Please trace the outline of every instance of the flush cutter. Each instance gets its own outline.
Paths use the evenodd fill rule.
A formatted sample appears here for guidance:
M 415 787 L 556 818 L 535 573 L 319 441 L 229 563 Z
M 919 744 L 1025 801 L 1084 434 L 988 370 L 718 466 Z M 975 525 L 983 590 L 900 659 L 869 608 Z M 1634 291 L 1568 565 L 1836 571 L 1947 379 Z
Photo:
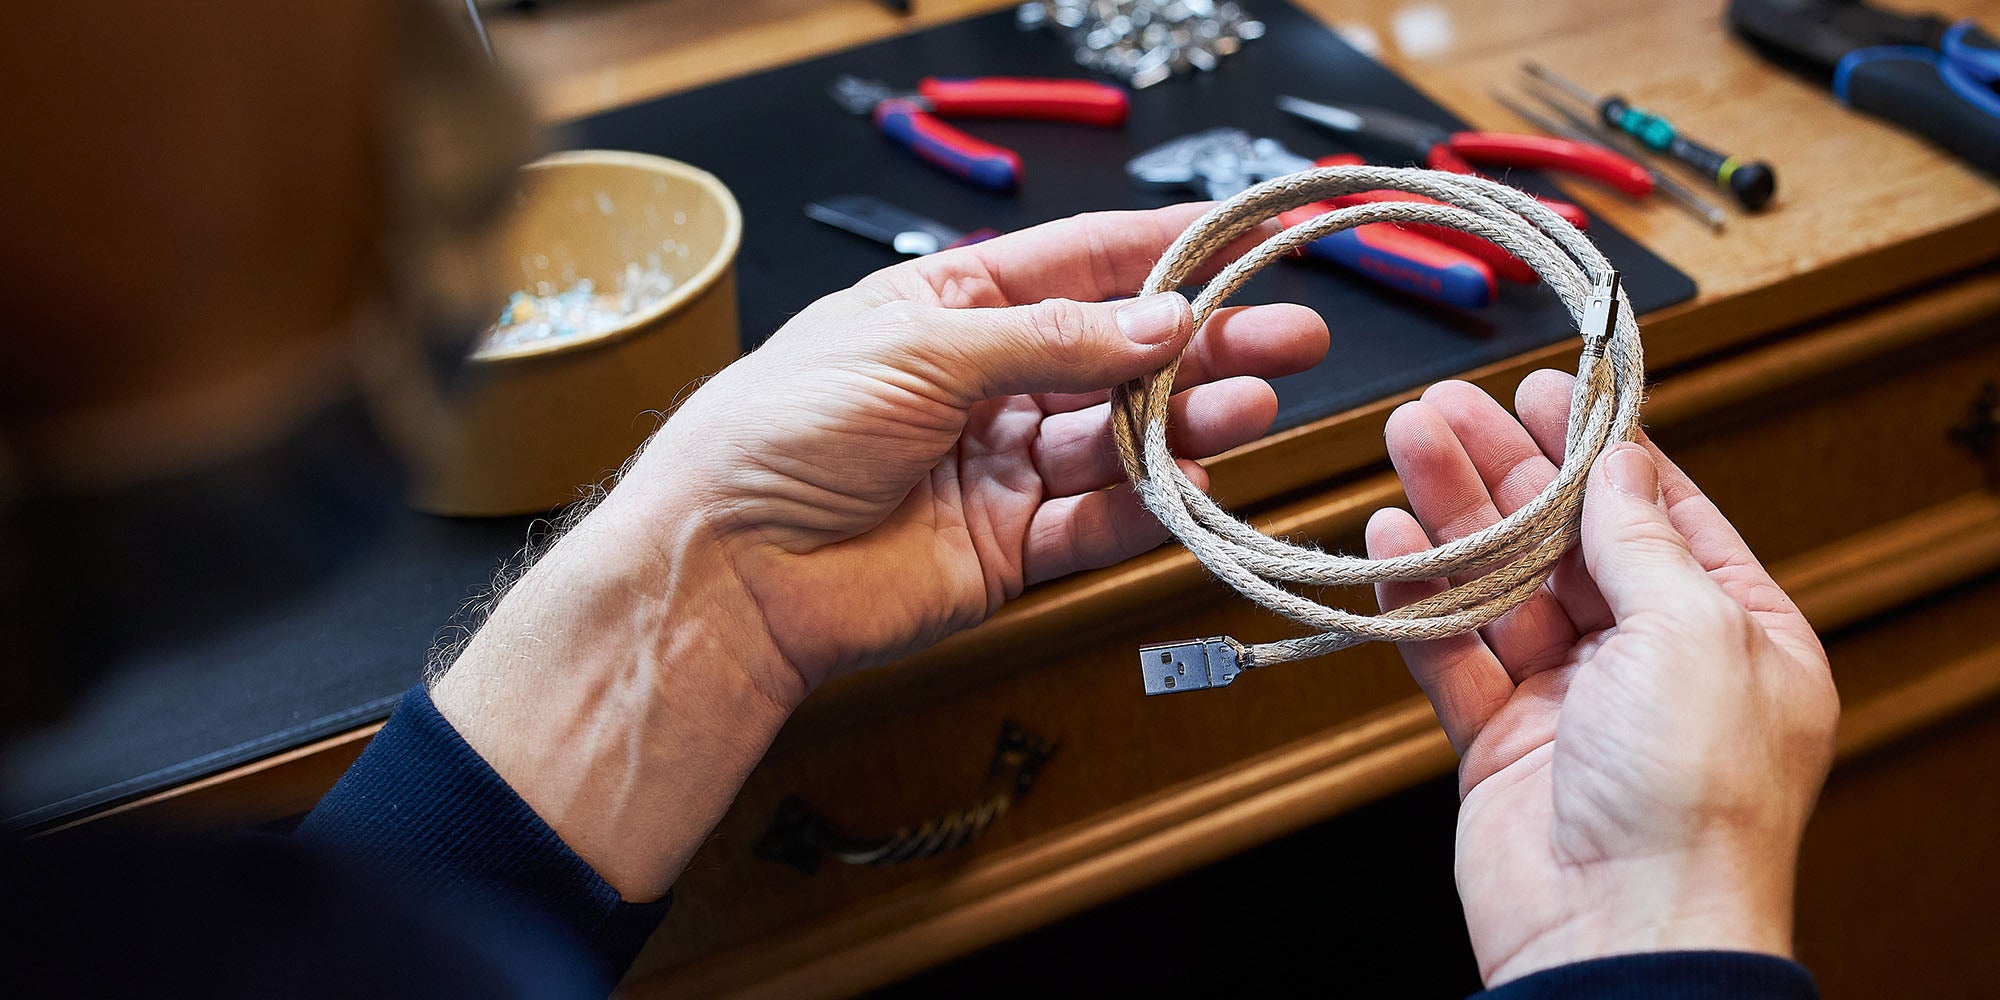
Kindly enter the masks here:
M 1331 261 L 1383 285 L 1432 301 L 1461 308 L 1477 308 L 1489 304 L 1497 294 L 1493 269 L 1476 256 L 1390 223 L 1373 223 L 1335 232 L 1304 247 L 1305 256 Z M 1128 161 L 1127 176 L 1141 189 L 1171 192 L 1190 191 L 1211 199 L 1225 199 L 1262 181 L 1322 165 L 1352 161 L 1336 157 L 1318 163 L 1295 154 L 1274 139 L 1254 137 L 1239 129 L 1220 128 L 1175 138 Z M 1330 210 L 1330 206 L 1285 220 L 1288 224 Z
M 1518 133 L 1457 131 L 1384 109 L 1324 104 L 1287 96 L 1278 98 L 1278 108 L 1328 130 L 1376 142 L 1425 167 L 1460 174 L 1477 174 L 1474 163 L 1535 169 L 1550 168 L 1604 183 L 1631 197 L 1641 198 L 1651 193 L 1655 184 L 1648 169 L 1615 151 L 1558 138 Z M 1577 228 L 1584 228 L 1588 220 L 1580 208 L 1570 203 L 1548 198 L 1537 199 Z
M 988 117 L 1071 122 L 1112 128 L 1124 123 L 1130 104 L 1123 89 L 1095 81 L 1069 79 L 992 77 L 922 79 L 914 92 L 900 91 L 884 83 L 845 74 L 836 79 L 830 91 L 836 103 L 854 114 L 870 116 L 880 132 L 926 161 L 974 185 L 996 191 L 1010 191 L 1019 185 L 1023 166 L 1016 151 L 981 140 L 946 123 L 941 116 Z
M 985 241 L 1001 234 L 992 227 L 963 231 L 867 195 L 847 194 L 827 198 L 805 205 L 805 214 L 814 220 L 887 246 L 902 255 L 921 256 Z

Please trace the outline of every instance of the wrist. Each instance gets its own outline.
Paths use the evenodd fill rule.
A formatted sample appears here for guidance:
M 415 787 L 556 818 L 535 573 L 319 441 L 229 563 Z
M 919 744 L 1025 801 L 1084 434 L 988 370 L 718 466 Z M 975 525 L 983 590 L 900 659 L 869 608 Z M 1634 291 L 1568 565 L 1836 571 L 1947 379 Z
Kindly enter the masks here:
M 634 623 L 635 640 L 643 650 L 686 644 L 691 638 L 704 641 L 710 666 L 730 668 L 788 716 L 814 688 L 779 648 L 759 603 L 744 582 L 721 529 L 709 513 L 714 505 L 690 487 L 660 484 L 628 474 L 625 480 L 565 538 L 574 548 L 564 554 L 564 574 L 573 579 L 603 575 L 607 566 L 618 566 L 657 606 Z
M 1676 951 L 1736 951 L 1791 957 L 1793 867 L 1783 852 L 1715 851 L 1600 862 L 1578 874 L 1569 892 L 1584 902 L 1560 922 L 1538 933 L 1482 973 L 1489 987 L 1549 968 L 1618 955 Z
M 432 694 L 441 713 L 543 820 L 629 901 L 646 901 L 661 896 L 723 813 L 805 691 L 788 669 L 771 669 L 771 645 L 758 617 L 693 520 L 641 525 L 615 494 L 564 537 L 511 588 Z

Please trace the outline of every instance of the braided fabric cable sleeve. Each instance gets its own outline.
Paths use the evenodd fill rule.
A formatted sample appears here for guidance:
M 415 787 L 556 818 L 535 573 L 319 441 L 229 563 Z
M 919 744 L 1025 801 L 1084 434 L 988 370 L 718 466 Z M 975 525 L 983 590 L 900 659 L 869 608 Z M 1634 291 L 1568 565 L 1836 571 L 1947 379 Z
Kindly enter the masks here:
M 1179 289 L 1206 260 L 1282 211 L 1345 194 L 1389 188 L 1425 196 L 1437 203 L 1382 201 L 1336 209 L 1267 238 L 1212 277 L 1192 301 L 1197 326 L 1263 267 L 1332 232 L 1369 223 L 1423 223 L 1461 230 L 1496 243 L 1532 267 L 1569 312 L 1584 339 L 1561 467 L 1544 492 L 1486 529 L 1422 552 L 1386 559 L 1369 559 L 1296 545 L 1267 536 L 1224 510 L 1180 473 L 1167 443 L 1168 406 L 1180 360 L 1149 377 L 1119 386 L 1112 394 L 1112 432 L 1122 466 L 1144 504 L 1218 579 L 1275 613 L 1314 630 L 1314 635 L 1251 646 L 1222 638 L 1149 646 L 1142 650 L 1148 694 L 1229 684 L 1239 670 L 1313 657 L 1371 640 L 1408 641 L 1449 637 L 1483 628 L 1534 594 L 1577 538 L 1587 473 L 1603 449 L 1636 436 L 1645 376 L 1638 327 L 1609 260 L 1582 234 L 1525 192 L 1484 178 L 1411 168 L 1344 166 L 1303 171 L 1254 186 L 1208 211 L 1169 247 L 1146 280 L 1141 295 Z M 1465 580 L 1436 595 L 1374 616 L 1326 606 L 1285 586 L 1326 587 L 1447 578 Z

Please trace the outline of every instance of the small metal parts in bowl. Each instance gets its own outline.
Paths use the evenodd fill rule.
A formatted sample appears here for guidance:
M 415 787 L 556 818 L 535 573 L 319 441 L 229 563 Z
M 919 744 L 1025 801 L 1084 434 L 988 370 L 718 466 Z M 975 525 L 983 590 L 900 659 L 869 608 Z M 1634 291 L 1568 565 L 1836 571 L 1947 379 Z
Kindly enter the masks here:
M 494 287 L 519 290 L 504 304 L 492 303 L 501 320 L 470 358 L 461 379 L 435 401 L 436 418 L 415 451 L 412 504 L 424 511 L 455 516 L 501 516 L 545 511 L 574 500 L 619 467 L 658 425 L 658 415 L 692 384 L 730 363 L 739 351 L 733 264 L 743 227 L 736 200 L 717 178 L 687 164 L 637 153 L 596 150 L 554 154 L 523 168 L 515 206 L 493 248 Z
M 1265 24 L 1249 17 L 1237 3 L 1202 0 L 1032 0 L 1017 7 L 1017 25 L 1024 30 L 1048 28 L 1073 46 L 1078 65 L 1124 80 L 1139 90 L 1192 71 L 1212 71 L 1221 59 L 1238 52 L 1243 42 L 1263 37 Z
M 479 351 L 496 352 L 529 344 L 604 333 L 625 324 L 634 316 L 657 306 L 675 286 L 674 277 L 663 269 L 656 256 L 645 266 L 629 261 L 616 289 L 600 292 L 591 278 L 582 278 L 560 289 L 541 281 L 534 290 L 516 290 L 510 295 L 500 316 L 484 335 Z

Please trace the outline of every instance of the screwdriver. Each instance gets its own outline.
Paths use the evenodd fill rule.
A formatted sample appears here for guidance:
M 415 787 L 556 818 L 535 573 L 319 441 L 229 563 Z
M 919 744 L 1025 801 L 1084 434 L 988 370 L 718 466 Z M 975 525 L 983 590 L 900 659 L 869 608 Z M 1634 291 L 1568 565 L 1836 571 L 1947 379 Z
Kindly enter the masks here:
M 1562 116 L 1568 124 L 1553 120 L 1514 100 L 1496 88 L 1488 87 L 1489 96 L 1503 107 L 1546 132 L 1579 141 L 1613 148 L 1630 155 L 1632 151 L 1618 147 L 1631 144 L 1622 134 L 1610 131 L 1558 104 L 1550 103 L 1551 110 Z M 1715 232 L 1720 233 L 1725 228 L 1726 216 L 1722 209 L 1704 200 L 1681 183 L 1651 167 L 1635 155 L 1635 162 L 1640 162 L 1653 178 L 1656 189 L 1665 193 L 1703 221 Z
M 1768 163 L 1758 160 L 1747 161 L 1720 153 L 1683 135 L 1666 118 L 1633 106 L 1621 95 L 1598 96 L 1533 61 L 1523 61 L 1523 72 L 1594 109 L 1606 124 L 1637 139 L 1646 148 L 1667 155 L 1711 179 L 1717 187 L 1731 194 L 1744 209 L 1754 212 L 1764 207 L 1775 193 L 1776 179 L 1774 170 Z

